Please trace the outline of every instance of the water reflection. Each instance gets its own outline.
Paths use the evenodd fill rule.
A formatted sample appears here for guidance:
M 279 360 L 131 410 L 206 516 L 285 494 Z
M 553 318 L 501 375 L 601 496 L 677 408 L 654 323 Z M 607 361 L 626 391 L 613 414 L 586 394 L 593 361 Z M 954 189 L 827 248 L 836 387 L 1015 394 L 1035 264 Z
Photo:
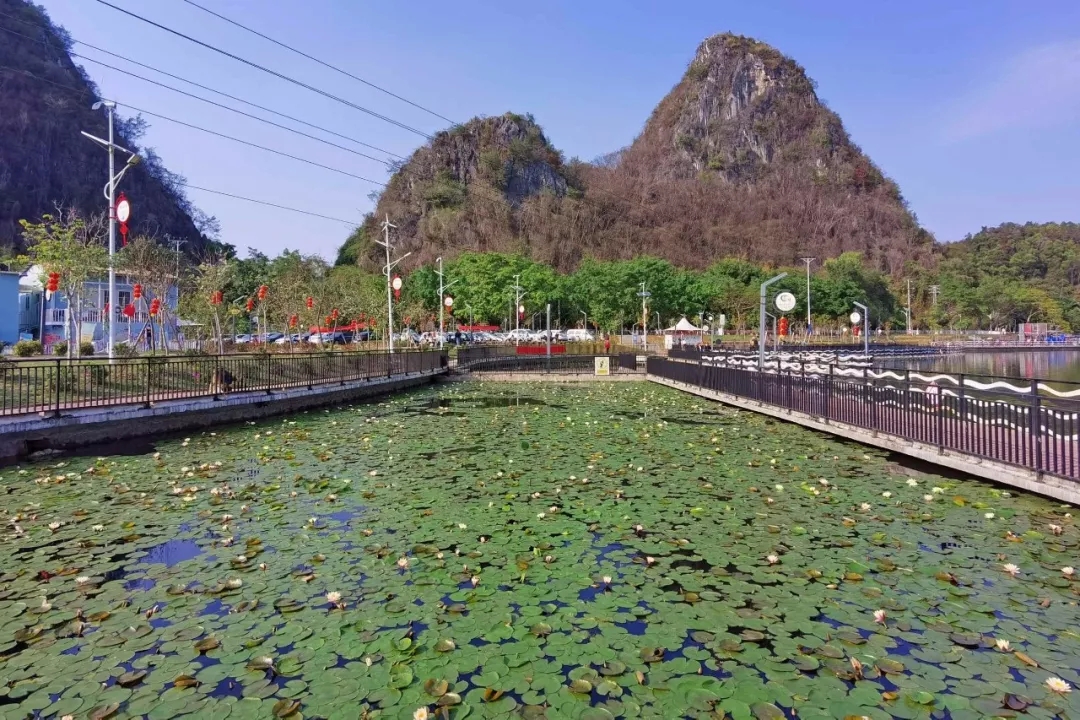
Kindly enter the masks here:
M 895 368 L 919 369 L 987 376 L 1023 378 L 1034 378 L 1080 382 L 1080 349 L 1041 351 L 969 352 L 941 357 L 917 359 L 886 359 L 883 364 Z

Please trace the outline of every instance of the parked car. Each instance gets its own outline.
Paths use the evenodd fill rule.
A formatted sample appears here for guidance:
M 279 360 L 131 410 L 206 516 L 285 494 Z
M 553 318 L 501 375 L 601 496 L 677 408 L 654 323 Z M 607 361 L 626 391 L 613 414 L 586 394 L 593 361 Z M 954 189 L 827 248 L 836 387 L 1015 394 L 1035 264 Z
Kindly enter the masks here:
M 595 340 L 594 336 L 587 330 L 578 328 L 574 328 L 567 331 L 566 336 L 566 340 L 574 342 L 590 342 Z
M 302 343 L 308 341 L 309 335 L 305 334 L 295 333 L 291 335 L 284 335 L 272 341 L 277 345 L 285 345 L 291 343 Z
M 532 333 L 530 330 L 523 328 L 519 328 L 506 333 L 504 340 L 507 342 L 529 342 L 531 338 Z
M 346 344 L 352 341 L 353 333 L 345 331 L 330 332 L 314 333 L 308 339 L 309 344 Z
M 242 334 L 234 336 L 233 340 L 234 344 L 247 344 L 252 342 L 252 336 L 249 334 Z

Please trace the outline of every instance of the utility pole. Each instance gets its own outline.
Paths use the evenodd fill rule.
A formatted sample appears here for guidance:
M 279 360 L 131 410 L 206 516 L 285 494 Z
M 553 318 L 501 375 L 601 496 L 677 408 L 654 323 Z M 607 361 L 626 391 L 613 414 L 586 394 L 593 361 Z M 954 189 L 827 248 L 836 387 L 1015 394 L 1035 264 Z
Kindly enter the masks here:
M 641 290 L 637 295 L 642 298 L 642 311 L 643 315 L 642 330 L 642 344 L 643 350 L 647 350 L 647 336 L 648 332 L 647 327 L 648 318 L 647 305 L 647 299 L 652 295 L 646 289 L 646 281 L 640 282 Z
M 445 298 L 444 296 L 445 290 L 457 282 L 456 280 L 450 283 L 444 285 L 444 275 L 443 271 L 442 258 L 438 257 L 436 261 L 438 266 L 436 273 L 439 279 L 439 287 L 438 291 L 439 301 L 439 344 L 441 349 L 444 345 L 445 334 L 444 331 L 444 308 Z
M 109 155 L 108 181 L 103 192 L 108 202 L 109 218 L 109 264 L 108 271 L 109 317 L 107 346 L 109 360 L 115 359 L 114 324 L 110 321 L 116 315 L 116 287 L 115 264 L 117 219 L 116 214 L 116 186 L 128 169 L 138 163 L 139 157 L 134 153 L 114 143 L 114 111 L 117 103 L 110 101 L 98 101 L 92 105 L 92 110 L 106 109 L 108 121 L 108 140 L 102 140 L 82 130 L 81 134 L 106 148 Z M 128 161 L 118 174 L 115 171 L 114 149 L 129 153 Z M 76 338 L 70 346 L 77 347 L 82 338 Z
M 864 354 L 869 359 L 869 310 L 867 305 L 857 302 L 852 303 L 857 307 L 862 310 L 863 331 L 864 347 Z
M 801 259 L 806 265 L 807 295 L 807 336 L 811 335 L 812 331 L 811 314 L 810 275 L 810 264 L 817 258 L 813 257 L 802 257 Z
M 392 354 L 394 349 L 393 332 L 393 313 L 392 282 L 391 273 L 393 268 L 409 256 L 411 252 L 391 262 L 391 254 L 392 246 L 390 242 L 389 233 L 390 228 L 397 228 L 390 222 L 387 214 L 381 226 L 383 230 L 384 240 L 376 240 L 376 243 L 384 246 L 385 250 L 386 263 L 384 267 L 384 273 L 386 277 L 386 285 L 388 309 L 388 343 L 389 353 Z
M 906 318 L 906 329 L 908 335 L 912 335 L 911 320 L 911 279 L 907 278 L 907 295 Z

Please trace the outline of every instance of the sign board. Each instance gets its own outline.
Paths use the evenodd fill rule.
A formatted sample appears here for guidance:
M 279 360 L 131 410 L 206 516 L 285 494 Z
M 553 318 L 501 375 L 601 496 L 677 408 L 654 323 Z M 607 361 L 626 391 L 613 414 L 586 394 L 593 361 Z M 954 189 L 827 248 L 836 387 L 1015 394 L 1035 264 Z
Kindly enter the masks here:
M 594 357 L 595 369 L 595 375 L 600 376 L 606 376 L 610 375 L 610 358 L 606 356 L 602 357 Z
M 860 313 L 854 310 L 849 317 L 850 320 L 853 325 L 857 325 L 861 322 L 862 317 Z
M 452 308 L 454 303 L 454 299 L 450 296 L 446 296 L 444 300 L 444 305 L 448 308 Z
M 126 223 L 130 217 L 130 203 L 122 193 L 121 193 L 116 205 L 116 219 L 122 223 Z
M 796 302 L 795 296 L 789 292 L 780 292 L 775 299 L 776 308 L 782 312 L 789 312 L 795 308 Z

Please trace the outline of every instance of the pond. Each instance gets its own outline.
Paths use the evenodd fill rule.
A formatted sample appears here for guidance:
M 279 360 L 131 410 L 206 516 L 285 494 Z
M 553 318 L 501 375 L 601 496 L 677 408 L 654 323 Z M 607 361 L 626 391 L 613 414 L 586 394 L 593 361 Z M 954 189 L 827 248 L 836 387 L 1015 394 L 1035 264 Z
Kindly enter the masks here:
M 1047 379 L 1080 383 L 1080 349 L 1029 352 L 1017 351 L 985 352 L 969 352 L 932 358 L 905 360 L 901 359 L 883 359 L 883 364 L 892 367 L 929 370 L 954 373 L 960 372 L 980 376 Z
M 1078 527 L 1068 506 L 968 479 L 927 473 L 876 451 L 644 383 L 570 387 L 473 383 L 428 388 L 386 400 L 161 440 L 147 454 L 65 458 L 0 470 L 7 521 L 0 547 L 0 716 L 4 718 L 466 718 L 889 718 L 1080 717 L 1080 656 Z

